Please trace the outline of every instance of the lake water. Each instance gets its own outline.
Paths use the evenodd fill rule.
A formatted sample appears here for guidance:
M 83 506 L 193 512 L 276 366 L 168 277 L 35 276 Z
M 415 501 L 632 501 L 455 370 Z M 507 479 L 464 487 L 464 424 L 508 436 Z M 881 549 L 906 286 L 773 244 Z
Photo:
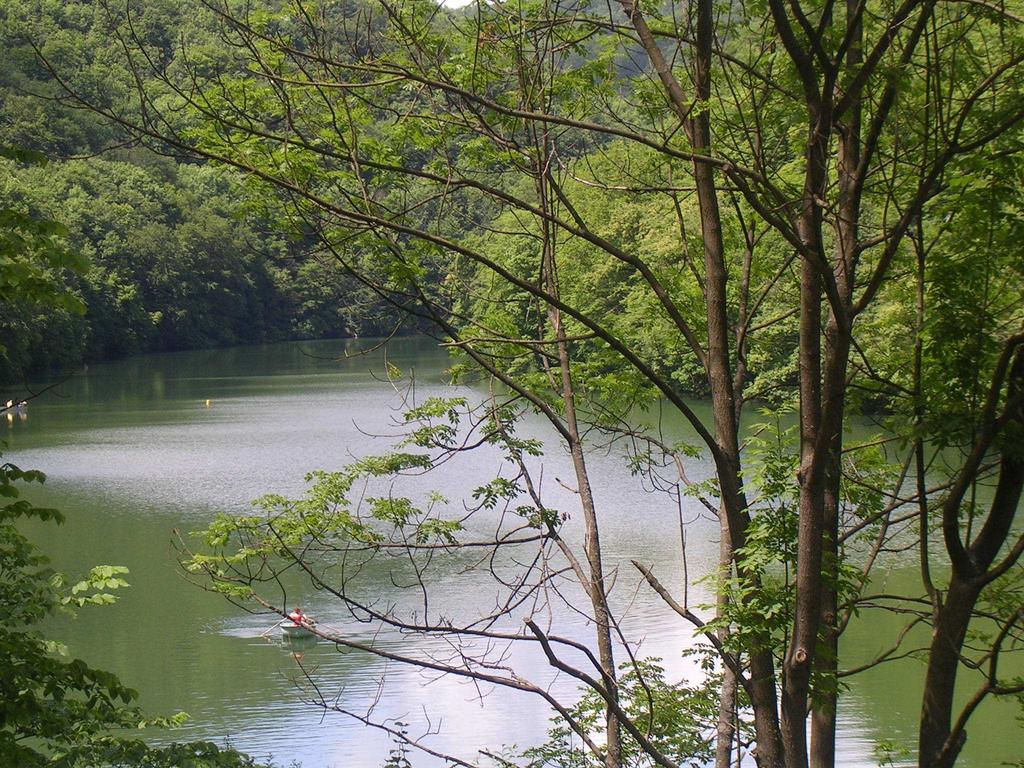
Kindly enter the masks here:
M 537 744 L 547 729 L 548 712 L 535 697 L 439 678 L 359 652 L 343 653 L 321 642 L 298 657 L 262 636 L 274 620 L 246 612 L 186 581 L 177 563 L 174 536 L 202 528 L 217 512 L 245 513 L 252 499 L 269 492 L 300 496 L 307 470 L 341 468 L 356 457 L 381 452 L 395 439 L 402 398 L 384 378 L 385 354 L 350 355 L 370 342 L 339 341 L 290 344 L 147 356 L 93 367 L 31 402 L 25 418 L 14 417 L 0 426 L 8 460 L 50 475 L 32 500 L 64 510 L 69 520 L 61 529 L 46 528 L 42 543 L 59 569 L 75 574 L 101 563 L 129 566 L 131 587 L 114 607 L 88 610 L 51 628 L 79 657 L 116 673 L 141 692 L 141 703 L 152 712 L 188 711 L 193 718 L 173 739 L 212 739 L 285 764 L 295 760 L 307 768 L 382 765 L 394 743 L 388 734 L 338 713 L 309 704 L 308 672 L 324 696 L 349 712 L 405 727 L 432 747 L 475 761 L 479 750 Z M 598 452 L 590 459 L 608 568 L 616 573 L 614 597 L 626 634 L 641 642 L 641 655 L 660 657 L 673 679 L 693 674 L 680 652 L 693 645 L 691 630 L 639 583 L 629 559 L 645 561 L 671 587 L 681 584 L 678 512 L 671 498 L 648 491 L 625 469 L 620 451 Z M 922 666 L 905 660 L 852 679 L 841 708 L 840 765 L 873 767 L 872 745 L 879 739 L 913 747 Z M 481 397 L 482 391 L 445 384 L 446 354 L 427 339 L 401 339 L 388 344 L 386 359 L 415 380 L 418 400 L 431 395 Z M 980 768 L 1019 758 L 1023 751 L 1012 705 L 983 708 L 970 734 L 962 766 Z M 396 653 L 428 654 L 441 650 L 394 633 L 379 635 L 351 620 L 336 601 L 295 579 L 281 602 L 300 604 L 322 621 Z M 448 560 L 429 574 L 446 610 L 456 615 L 494 602 L 498 590 L 482 572 Z M 429 477 L 412 479 L 400 491 L 413 496 L 436 488 L 455 503 L 500 468 L 494 451 L 469 454 Z M 524 433 L 549 440 L 543 487 L 550 506 L 571 511 L 574 497 L 556 478 L 572 477 L 571 465 L 542 422 L 533 419 Z M 690 578 L 708 573 L 717 559 L 717 524 L 701 515 L 695 502 L 686 511 Z M 852 659 L 868 659 L 883 650 L 900 625 L 894 616 L 866 616 L 852 626 L 843 642 Z M 555 674 L 534 651 L 515 649 L 507 660 L 520 674 L 570 699 L 575 683 Z M 586 617 L 555 600 L 550 619 L 561 634 L 589 639 Z M 394 573 L 369 573 L 382 601 L 402 607 L 409 594 L 392 584 Z M 699 584 L 690 586 L 691 605 L 711 599 Z M 668 424 L 672 439 L 687 438 L 684 426 Z M 709 471 L 698 462 L 688 473 L 697 481 Z M 437 761 L 413 754 L 413 765 L 429 766 Z M 900 581 L 907 575 L 893 569 L 888 578 Z

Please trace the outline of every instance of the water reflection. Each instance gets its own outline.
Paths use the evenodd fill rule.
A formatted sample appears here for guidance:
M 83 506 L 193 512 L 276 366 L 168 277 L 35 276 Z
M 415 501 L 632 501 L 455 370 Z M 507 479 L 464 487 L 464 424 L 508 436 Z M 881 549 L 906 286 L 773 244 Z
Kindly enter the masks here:
M 28 405 L 26 401 L 15 402 L 9 399 L 4 407 L 0 410 L 6 418 L 8 425 L 13 425 L 16 419 L 21 422 L 27 421 L 28 415 Z

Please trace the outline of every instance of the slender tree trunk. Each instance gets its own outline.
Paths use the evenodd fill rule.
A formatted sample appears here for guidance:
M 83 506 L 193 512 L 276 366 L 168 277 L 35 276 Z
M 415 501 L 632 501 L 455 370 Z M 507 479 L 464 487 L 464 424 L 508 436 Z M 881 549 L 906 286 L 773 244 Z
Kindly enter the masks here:
M 826 257 L 822 229 L 822 201 L 827 197 L 831 137 L 835 128 L 832 86 L 826 76 L 820 96 L 812 93 L 813 68 L 809 59 L 804 62 L 808 126 L 805 178 L 797 230 L 802 247 L 801 260 L 799 355 L 800 438 L 799 503 L 795 608 L 792 634 L 783 665 L 781 721 L 787 768 L 806 768 L 809 764 L 807 721 L 811 693 L 810 682 L 818 648 L 824 593 L 827 581 L 822 572 L 827 514 L 826 507 L 827 481 L 834 476 L 830 449 L 841 436 L 844 381 L 848 351 L 849 326 L 835 315 L 842 312 L 834 273 L 831 261 Z M 828 330 L 834 332 L 826 339 L 824 377 L 822 361 L 822 300 L 828 294 L 833 315 Z
M 837 597 L 839 518 L 842 466 L 843 415 L 845 408 L 845 381 L 851 346 L 851 333 L 833 316 L 829 320 L 825 334 L 825 361 L 822 390 L 823 398 L 815 450 L 815 460 L 821 468 L 820 515 L 820 555 L 815 559 L 819 573 L 817 639 L 812 667 L 819 673 L 823 687 L 813 691 L 811 714 L 811 740 L 808 751 L 809 764 L 814 768 L 833 768 L 835 759 L 836 708 L 838 701 L 836 682 L 838 651 L 838 608 Z M 800 549 L 801 558 L 807 557 L 807 551 Z M 812 695 L 808 686 L 807 696 Z
M 798 534 L 797 588 L 793 635 L 785 660 L 782 693 L 781 725 L 788 768 L 807 768 L 807 739 L 806 726 L 810 671 L 817 643 L 817 633 L 820 616 L 824 473 L 816 449 L 821 418 L 821 371 L 820 348 L 821 324 L 821 280 L 818 269 L 805 258 L 802 263 L 800 338 L 800 431 L 801 437 L 799 481 L 800 485 Z
M 734 464 L 726 472 L 719 471 L 725 523 L 721 534 L 730 538 L 733 551 L 744 544 L 748 516 L 746 499 L 742 490 L 738 428 L 731 370 L 730 335 L 727 311 L 728 272 L 725 266 L 725 249 L 714 169 L 708 163 L 694 162 L 693 169 L 698 199 L 705 256 L 705 277 L 707 289 L 708 370 L 716 429 L 716 439 L 723 453 Z M 751 651 L 750 674 L 757 746 L 756 759 L 760 768 L 784 768 L 785 764 L 779 725 L 774 659 L 766 642 L 762 649 Z M 697 10 L 697 48 L 695 62 L 695 81 L 698 99 L 705 101 L 711 97 L 711 73 L 713 42 L 713 5 L 711 0 L 699 0 Z M 700 108 L 688 126 L 691 142 L 696 151 L 709 154 L 712 146 L 709 111 Z
M 737 418 L 732 386 L 730 340 L 727 306 L 728 272 L 725 265 L 721 220 L 714 170 L 708 163 L 694 162 L 693 169 L 700 213 L 701 232 L 704 246 L 708 340 L 706 368 L 712 399 L 717 449 L 716 466 L 726 524 L 721 535 L 729 537 L 734 551 L 743 546 L 749 519 L 746 500 L 742 487 Z M 779 723 L 774 660 L 767 639 L 750 656 L 751 705 L 753 710 L 757 747 L 755 757 L 760 768 L 785 768 Z M 711 153 L 710 117 L 706 109 L 692 110 L 679 83 L 634 0 L 619 0 L 632 24 L 694 149 L 703 154 Z M 694 61 L 694 79 L 697 99 L 710 99 L 712 54 L 714 41 L 712 0 L 697 0 L 697 42 Z
M 562 402 L 565 409 L 565 423 L 585 527 L 585 551 L 589 572 L 589 580 L 583 586 L 590 599 L 594 617 L 599 660 L 610 697 L 617 702 L 618 694 L 611 621 L 607 599 L 596 507 L 589 478 L 577 415 L 568 344 L 560 312 L 556 307 L 548 305 L 548 316 L 556 341 Z M 555 234 L 549 221 L 542 221 L 544 278 L 548 292 L 555 297 L 560 295 L 555 254 Z M 605 768 L 621 768 L 621 726 L 611 707 L 605 707 L 606 739 Z M 552 204 L 546 179 L 550 149 L 548 135 L 537 136 L 537 144 L 542 159 L 536 168 L 539 205 L 547 213 Z
M 723 676 L 719 699 L 719 712 L 716 727 L 716 749 L 715 768 L 731 768 L 731 762 L 735 732 L 734 726 L 737 710 L 737 679 L 733 670 L 727 665 L 723 665 Z M 719 572 L 720 580 L 728 579 L 732 572 L 733 551 L 725 509 L 719 508 L 721 538 L 720 536 Z M 719 589 L 716 602 L 716 613 L 721 618 L 727 608 L 728 598 L 725 589 Z M 719 638 L 724 641 L 728 636 L 728 630 L 723 628 L 719 633 Z
M 814 664 L 819 680 L 827 681 L 824 690 L 816 691 L 812 704 L 810 753 L 809 760 L 811 768 L 833 768 L 835 761 L 835 744 L 838 701 L 837 673 L 838 669 L 838 605 L 834 571 L 838 563 L 839 512 L 842 475 L 842 436 L 846 377 L 852 329 L 842 329 L 833 311 L 830 315 L 826 331 L 826 356 L 831 358 L 825 369 L 832 374 L 825 383 L 826 396 L 832 400 L 830 412 L 835 414 L 829 439 L 828 471 L 825 478 L 823 539 L 824 555 L 833 573 L 822 586 L 819 653 Z M 861 208 L 862 99 L 855 93 L 840 133 L 837 169 L 839 180 L 838 217 L 838 243 L 834 261 L 837 290 L 849 313 L 852 309 L 852 288 L 855 277 Z M 855 26 L 848 30 L 851 40 L 845 66 L 848 79 L 853 79 L 862 63 L 863 27 L 857 17 L 859 0 L 846 0 L 846 22 Z
M 842 442 L 842 430 L 833 430 L 829 445 L 829 472 L 825 479 L 823 548 L 824 572 L 828 575 L 822 586 L 818 651 L 814 666 L 825 688 L 814 691 L 812 704 L 810 753 L 809 758 L 811 768 L 832 768 L 835 763 L 836 716 L 838 702 L 837 671 L 839 634 L 836 580 L 839 557 L 838 546 Z M 848 343 L 845 350 L 833 350 L 848 357 Z M 826 386 L 826 390 L 835 392 L 835 388 Z M 837 406 L 841 415 L 843 407 Z M 837 395 L 844 391 L 841 386 Z
M 569 444 L 585 526 L 585 552 L 589 569 L 589 583 L 583 585 L 590 599 L 594 617 L 599 659 L 610 696 L 617 701 L 617 675 L 614 658 L 611 618 L 608 606 L 596 509 L 577 420 L 568 346 L 559 311 L 552 307 L 549 312 L 557 342 L 562 398 L 565 409 L 565 422 L 569 437 Z M 605 768 L 619 768 L 621 764 L 621 725 L 610 707 L 606 707 L 606 745 Z
M 737 712 L 736 700 L 737 696 L 737 681 L 734 673 L 727 665 L 723 671 L 723 678 L 720 692 L 719 713 L 716 728 L 716 751 L 715 764 L 716 768 L 731 768 L 734 742 L 736 737 L 735 730 L 735 720 Z
M 559 319 L 556 329 L 562 378 L 563 395 L 566 411 L 566 423 L 570 436 L 570 447 L 585 524 L 585 549 L 590 572 L 589 592 L 596 625 L 599 659 L 612 698 L 617 700 L 617 680 L 612 639 L 611 617 L 608 608 L 596 510 L 577 422 L 567 346 L 564 330 Z M 619 768 L 621 764 L 621 728 L 618 719 L 610 707 L 606 707 L 606 747 L 605 768 Z

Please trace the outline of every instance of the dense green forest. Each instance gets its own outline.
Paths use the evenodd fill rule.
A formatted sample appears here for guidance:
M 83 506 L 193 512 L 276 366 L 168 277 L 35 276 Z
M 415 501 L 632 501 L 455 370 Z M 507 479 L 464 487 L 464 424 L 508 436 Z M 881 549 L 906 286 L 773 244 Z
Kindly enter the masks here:
M 756 763 L 760 768 L 833 768 L 845 678 L 900 659 L 919 661 L 918 767 L 951 768 L 986 700 L 1024 700 L 1018 653 L 1024 646 L 1024 542 L 1018 513 L 1024 489 L 1024 10 L 1019 3 L 889 0 L 655 3 L 523 0 L 445 7 L 429 0 L 71 3 L 22 1 L 5 7 L 0 142 L 52 157 L 44 167 L 5 151 L 3 189 L 12 221 L 60 222 L 36 235 L 77 257 L 39 249 L 46 273 L 70 293 L 62 303 L 3 306 L 7 376 L 138 352 L 311 336 L 426 328 L 454 351 L 453 379 L 486 383 L 474 393 L 409 401 L 400 443 L 341 471 L 312 473 L 306 497 L 266 496 L 251 515 L 217 517 L 184 564 L 193 578 L 254 610 L 287 615 L 273 585 L 294 572 L 374 631 L 404 638 L 393 648 L 319 628 L 334 646 L 532 696 L 556 718 L 549 743 L 512 756 L 524 766 L 570 768 Z M 681 591 L 640 559 L 613 563 L 601 554 L 608 516 L 632 514 L 593 490 L 593 456 L 621 446 L 627 468 L 679 514 L 689 505 L 718 526 L 712 604 L 690 604 L 685 530 L 680 530 Z M 670 680 L 618 617 L 614 589 L 654 592 L 667 619 L 686 622 L 703 642 L 700 680 Z M 463 499 L 400 490 L 404 478 L 445 466 L 473 447 L 494 451 L 501 467 Z M 449 560 L 492 584 L 496 599 L 469 617 L 444 614 L 431 597 L 452 587 L 430 570 Z M 547 502 L 541 441 L 516 432 L 525 416 L 542 418 L 572 466 L 570 509 Z M 903 623 L 872 662 L 850 663 L 840 639 L 853 621 L 873 610 Z M 583 697 L 562 697 L 481 649 L 525 646 L 543 654 L 550 668 L 578 683 Z M 878 592 L 877 579 L 894 559 L 913 574 L 903 593 Z M 587 641 L 559 634 L 560 600 L 586 619 Z M 380 607 L 375 572 L 416 597 Z M 453 652 L 442 659 L 420 653 L 414 642 L 442 639 Z M 657 417 L 685 425 L 687 441 L 667 440 Z M 420 746 L 400 730 L 388 732 L 411 750 Z
M 117 94 L 123 85 L 115 70 L 105 65 L 116 56 L 117 41 L 109 37 L 102 3 L 6 3 L 0 13 L 0 145 L 41 153 L 51 161 L 43 167 L 0 159 L 0 198 L 4 207 L 61 224 L 60 244 L 89 262 L 80 272 L 68 270 L 62 277 L 73 295 L 82 301 L 85 311 L 5 302 L 0 305 L 0 333 L 5 351 L 0 358 L 0 381 L 19 382 L 32 375 L 74 370 L 84 363 L 144 352 L 192 349 L 293 339 L 385 334 L 394 331 L 397 319 L 384 302 L 322 255 L 315 238 L 287 232 L 242 182 L 240 175 L 170 154 L 162 156 L 134 143 L 111 123 L 70 103 L 28 44 L 26 29 L 44 35 L 46 53 L 62 66 L 75 70 L 76 81 L 98 93 Z M 171 2 L 146 4 L 146 34 L 169 48 L 182 32 L 187 6 Z

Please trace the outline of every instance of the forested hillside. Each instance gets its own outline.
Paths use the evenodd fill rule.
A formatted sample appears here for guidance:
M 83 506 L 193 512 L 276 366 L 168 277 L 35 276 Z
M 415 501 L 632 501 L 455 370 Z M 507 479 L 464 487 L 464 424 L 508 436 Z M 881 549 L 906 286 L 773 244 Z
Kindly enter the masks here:
M 324 258 L 316 238 L 285 234 L 274 213 L 259 205 L 239 174 L 142 148 L 108 121 L 71 103 L 29 43 L 42 40 L 46 55 L 75 74 L 77 84 L 126 107 L 124 72 L 110 66 L 120 44 L 108 34 L 110 19 L 102 4 L 13 2 L 0 7 L 0 145 L 42 153 L 50 161 L 44 167 L 0 158 L 0 206 L 64 226 L 55 237 L 63 247 L 89 259 L 83 272 L 66 271 L 62 279 L 85 305 L 83 310 L 0 302 L 0 381 L 18 381 L 27 376 L 72 369 L 84 363 L 148 351 L 178 350 L 293 339 L 385 334 L 395 329 L 395 314 L 369 290 L 339 268 L 333 258 Z M 177 2 L 147 3 L 136 21 L 145 39 L 163 47 L 169 60 L 175 40 L 196 17 Z M 217 41 L 211 26 L 208 43 L 216 54 Z

